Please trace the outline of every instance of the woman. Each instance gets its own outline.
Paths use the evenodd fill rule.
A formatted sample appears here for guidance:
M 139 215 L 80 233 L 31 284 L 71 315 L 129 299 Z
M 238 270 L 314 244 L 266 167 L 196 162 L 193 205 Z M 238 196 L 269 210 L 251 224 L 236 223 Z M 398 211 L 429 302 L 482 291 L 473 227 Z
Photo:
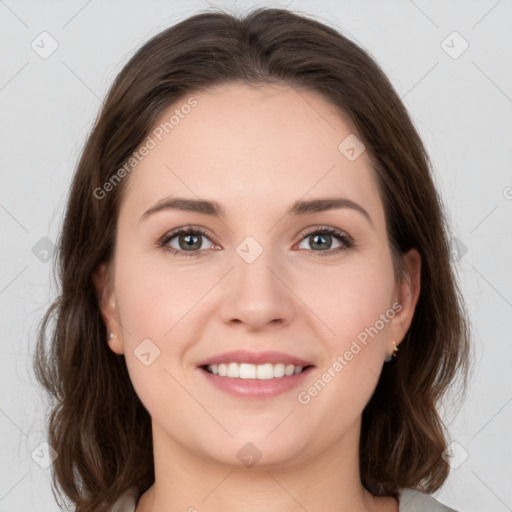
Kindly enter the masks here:
M 198 14 L 157 35 L 137 52 L 116 78 L 83 152 L 72 185 L 59 244 L 60 294 L 42 323 L 35 363 L 38 378 L 56 400 L 49 424 L 49 442 L 59 455 L 53 466 L 55 484 L 82 512 L 112 510 L 127 512 L 254 510 L 410 511 L 451 510 L 428 495 L 439 489 L 448 476 L 447 433 L 435 406 L 459 376 L 464 391 L 468 360 L 468 328 L 451 265 L 441 202 L 433 184 L 424 147 L 400 99 L 378 66 L 364 51 L 336 31 L 316 21 L 282 9 L 259 9 L 240 19 L 221 12 Z

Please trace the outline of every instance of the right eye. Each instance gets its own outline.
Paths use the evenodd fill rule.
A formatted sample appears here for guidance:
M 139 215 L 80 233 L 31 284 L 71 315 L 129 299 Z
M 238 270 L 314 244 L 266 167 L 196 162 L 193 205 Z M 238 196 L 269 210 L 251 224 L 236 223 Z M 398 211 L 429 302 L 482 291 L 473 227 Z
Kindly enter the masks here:
M 200 228 L 194 228 L 187 227 L 183 228 L 180 228 L 166 234 L 159 242 L 159 246 L 163 249 L 175 255 L 196 256 L 200 256 L 205 249 L 203 247 L 203 239 L 205 238 L 213 244 L 209 239 L 207 232 Z

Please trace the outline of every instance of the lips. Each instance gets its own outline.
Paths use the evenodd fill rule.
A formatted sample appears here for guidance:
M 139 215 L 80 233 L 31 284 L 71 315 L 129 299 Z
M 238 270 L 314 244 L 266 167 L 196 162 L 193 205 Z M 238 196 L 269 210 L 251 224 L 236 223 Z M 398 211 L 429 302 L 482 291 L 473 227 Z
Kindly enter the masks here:
M 286 365 L 302 366 L 303 367 L 312 366 L 312 362 L 284 353 L 274 351 L 254 352 L 243 350 L 237 350 L 220 354 L 199 362 L 196 366 L 201 367 L 233 363 L 257 365 L 270 364 L 275 365 L 280 363 Z
M 288 354 L 273 351 L 259 352 L 253 352 L 240 350 L 228 352 L 211 357 L 198 363 L 197 367 L 206 378 L 207 382 L 221 390 L 237 397 L 260 399 L 275 396 L 297 387 L 314 367 L 311 362 Z

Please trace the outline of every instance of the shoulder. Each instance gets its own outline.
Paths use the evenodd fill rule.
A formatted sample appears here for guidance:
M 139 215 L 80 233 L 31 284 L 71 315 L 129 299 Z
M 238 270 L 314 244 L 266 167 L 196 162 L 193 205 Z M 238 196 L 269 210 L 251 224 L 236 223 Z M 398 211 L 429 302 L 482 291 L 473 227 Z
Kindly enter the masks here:
M 408 488 L 400 490 L 399 512 L 459 512 L 445 505 L 444 505 L 431 496 L 417 490 Z
M 136 495 L 134 490 L 129 490 L 121 496 L 109 510 L 108 512 L 135 512 L 136 506 Z

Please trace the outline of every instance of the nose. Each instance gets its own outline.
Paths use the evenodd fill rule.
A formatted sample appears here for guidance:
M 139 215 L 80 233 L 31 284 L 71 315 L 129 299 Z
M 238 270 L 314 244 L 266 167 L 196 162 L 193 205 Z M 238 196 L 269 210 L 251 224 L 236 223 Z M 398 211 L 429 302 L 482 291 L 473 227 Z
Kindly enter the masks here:
M 296 313 L 297 299 L 293 292 L 293 285 L 288 282 L 286 268 L 278 263 L 277 258 L 273 256 L 271 250 L 263 250 L 259 256 L 253 261 L 249 258 L 245 258 L 243 252 L 233 254 L 233 268 L 225 280 L 219 312 L 222 320 L 225 324 L 239 324 L 244 326 L 247 331 L 254 332 L 262 330 L 271 326 L 278 327 L 283 327 L 291 323 Z

